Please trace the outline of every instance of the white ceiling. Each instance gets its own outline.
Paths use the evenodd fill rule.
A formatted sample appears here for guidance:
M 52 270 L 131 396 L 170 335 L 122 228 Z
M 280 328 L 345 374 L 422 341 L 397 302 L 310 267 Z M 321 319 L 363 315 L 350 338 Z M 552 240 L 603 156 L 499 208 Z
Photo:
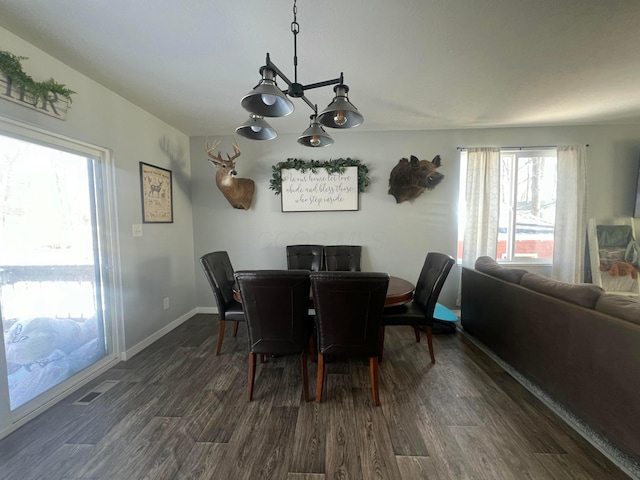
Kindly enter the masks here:
M 635 122 L 640 120 L 640 0 L 298 0 L 298 82 L 307 84 L 335 78 L 343 71 L 351 100 L 366 118 L 359 130 L 376 131 Z M 293 0 L 0 0 L 0 25 L 191 136 L 232 134 L 248 117 L 239 100 L 257 84 L 266 53 L 289 78 L 293 79 Z M 311 109 L 299 98 L 293 115 L 268 121 L 281 133 L 296 133 L 306 129 Z M 334 96 L 331 86 L 306 91 L 308 98 L 322 110 Z

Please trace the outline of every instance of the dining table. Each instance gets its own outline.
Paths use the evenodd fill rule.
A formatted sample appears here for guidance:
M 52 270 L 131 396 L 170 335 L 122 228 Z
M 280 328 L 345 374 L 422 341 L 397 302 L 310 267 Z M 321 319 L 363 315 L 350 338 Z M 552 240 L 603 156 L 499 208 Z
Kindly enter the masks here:
M 393 307 L 405 304 L 412 300 L 415 287 L 411 282 L 402 278 L 390 275 L 389 279 L 389 283 L 385 299 L 384 307 Z M 234 299 L 239 302 L 242 303 L 241 295 L 238 287 L 234 283 L 233 290 Z M 310 305 L 312 308 L 314 298 L 310 297 Z
M 412 300 L 415 288 L 415 286 L 410 282 L 402 278 L 394 276 L 390 276 L 389 283 L 385 300 L 385 307 L 393 307 L 402 305 Z

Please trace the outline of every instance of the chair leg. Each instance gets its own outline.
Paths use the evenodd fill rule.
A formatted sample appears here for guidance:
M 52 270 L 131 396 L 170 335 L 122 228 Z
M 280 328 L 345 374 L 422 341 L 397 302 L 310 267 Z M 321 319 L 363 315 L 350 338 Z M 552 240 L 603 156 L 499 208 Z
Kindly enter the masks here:
M 249 356 L 249 360 L 248 383 L 248 393 L 249 401 L 253 400 L 252 399 L 255 375 L 256 365 L 256 354 L 250 351 Z
M 219 335 L 216 353 L 216 356 L 219 356 L 221 351 L 222 343 L 224 338 L 225 322 L 224 320 L 220 320 L 219 323 Z
M 234 321 L 234 328 L 233 335 L 234 337 L 238 335 L 237 334 L 239 323 L 238 321 Z
M 317 354 L 315 346 L 314 336 L 312 335 L 309 340 L 309 349 L 311 361 L 315 363 L 317 362 Z
M 322 399 L 324 380 L 325 380 L 324 363 L 324 358 L 323 354 L 318 354 L 317 376 L 316 395 L 316 403 L 320 403 Z
M 303 352 L 301 355 L 301 368 L 303 388 L 303 394 L 305 402 L 309 401 L 308 381 L 307 358 L 307 354 Z
M 383 324 L 380 328 L 379 335 L 379 342 L 378 349 L 379 353 L 378 357 L 378 361 L 381 362 L 383 358 L 384 339 L 385 335 L 385 327 Z
M 428 345 L 429 350 L 432 364 L 435 363 L 435 359 L 433 346 L 432 339 L 432 327 L 427 325 L 426 329 L 426 333 Z
M 419 343 L 420 343 L 420 331 L 418 326 L 415 325 L 413 326 L 416 339 L 416 342 Z
M 378 374 L 378 356 L 370 357 L 370 369 L 371 385 L 373 400 L 375 407 L 380 405 L 379 395 Z

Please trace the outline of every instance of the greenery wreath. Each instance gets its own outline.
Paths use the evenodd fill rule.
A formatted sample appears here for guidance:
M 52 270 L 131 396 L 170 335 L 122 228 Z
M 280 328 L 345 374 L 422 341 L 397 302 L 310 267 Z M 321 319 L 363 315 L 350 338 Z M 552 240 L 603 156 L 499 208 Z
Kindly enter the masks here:
M 53 94 L 59 95 L 67 99 L 71 103 L 71 95 L 77 93 L 56 82 L 52 79 L 42 82 L 37 82 L 22 69 L 21 60 L 26 60 L 28 57 L 17 56 L 9 52 L 0 50 L 0 71 L 9 79 L 31 97 L 35 106 L 41 98 L 44 101 L 55 101 L 55 97 Z
M 273 176 L 270 182 L 270 189 L 275 191 L 276 196 L 282 193 L 282 169 L 295 169 L 304 172 L 309 170 L 315 174 L 319 168 L 324 168 L 329 174 L 338 173 L 343 173 L 346 167 L 358 167 L 358 191 L 362 193 L 370 183 L 368 174 L 369 170 L 367 166 L 359 160 L 355 160 L 350 158 L 340 158 L 327 161 L 307 160 L 309 161 L 292 158 L 288 158 L 286 162 L 280 162 L 272 167 Z

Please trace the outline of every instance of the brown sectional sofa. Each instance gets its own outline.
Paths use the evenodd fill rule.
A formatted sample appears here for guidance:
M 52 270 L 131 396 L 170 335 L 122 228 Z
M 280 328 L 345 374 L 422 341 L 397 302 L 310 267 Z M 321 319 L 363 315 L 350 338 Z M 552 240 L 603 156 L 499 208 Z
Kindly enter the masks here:
M 488 257 L 479 257 L 474 269 L 462 268 L 461 324 L 466 333 L 470 334 L 591 428 L 606 438 L 621 451 L 626 453 L 636 462 L 640 462 L 640 301 L 634 298 L 607 294 L 599 287 L 589 284 L 567 284 L 519 269 L 503 267 Z

